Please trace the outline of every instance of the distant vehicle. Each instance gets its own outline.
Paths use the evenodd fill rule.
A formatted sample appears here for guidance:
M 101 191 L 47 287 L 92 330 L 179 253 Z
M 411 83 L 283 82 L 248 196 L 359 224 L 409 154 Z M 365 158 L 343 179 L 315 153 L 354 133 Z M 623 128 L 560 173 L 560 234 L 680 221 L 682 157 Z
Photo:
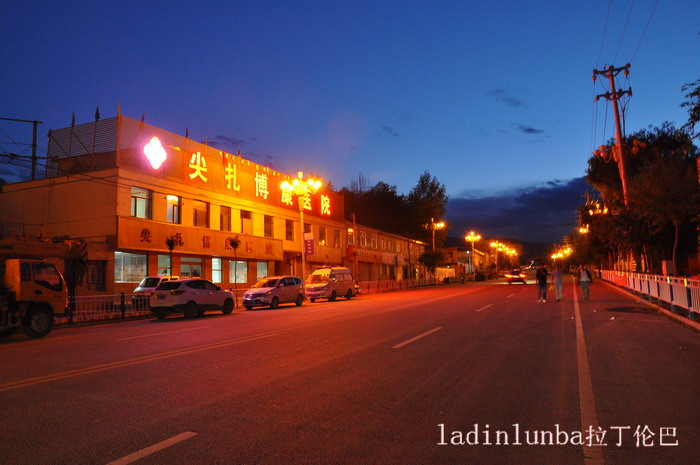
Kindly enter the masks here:
M 147 305 L 153 292 L 160 283 L 177 279 L 179 279 L 179 276 L 148 276 L 141 281 L 137 287 L 133 290 L 132 303 L 137 306 L 140 302 L 143 307 Z
M 305 298 L 305 290 L 301 278 L 294 276 L 274 276 L 262 278 L 243 294 L 243 305 L 248 311 L 255 307 L 267 306 L 272 309 L 276 308 L 282 303 L 295 303 L 297 307 L 302 305 Z
M 228 315 L 233 311 L 234 303 L 234 297 L 231 292 L 223 290 L 215 284 L 207 280 L 198 278 L 187 278 L 161 282 L 155 289 L 150 298 L 150 309 L 160 320 L 173 313 L 182 313 L 187 319 L 202 315 L 208 310 L 219 310 Z
M 355 284 L 350 269 L 343 267 L 323 267 L 313 271 L 306 280 L 305 288 L 307 296 L 312 303 L 319 298 L 325 298 L 333 302 L 338 296 L 343 296 L 348 300 L 355 296 Z
M 509 284 L 516 282 L 521 282 L 526 285 L 526 274 L 520 269 L 515 269 L 506 273 L 505 276 L 507 279 Z

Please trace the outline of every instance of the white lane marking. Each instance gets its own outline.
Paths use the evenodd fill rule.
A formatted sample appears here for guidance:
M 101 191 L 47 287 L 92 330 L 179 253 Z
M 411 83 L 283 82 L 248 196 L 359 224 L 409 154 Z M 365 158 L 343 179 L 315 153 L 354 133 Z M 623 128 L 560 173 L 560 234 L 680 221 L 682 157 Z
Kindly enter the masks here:
M 157 333 L 153 333 L 145 335 L 129 337 L 125 338 L 115 339 L 118 341 L 128 340 L 148 337 L 157 336 L 165 334 L 169 334 L 187 331 L 197 330 L 202 329 L 209 328 L 212 326 L 204 326 L 202 327 L 190 328 L 186 329 L 170 331 Z
M 442 327 L 436 327 L 436 328 L 421 334 L 394 346 L 391 348 L 397 349 L 402 347 L 415 341 L 442 329 Z
M 516 295 L 515 293 L 513 294 L 511 294 L 506 297 L 506 298 L 510 298 Z
M 191 432 L 184 432 L 161 442 L 150 446 L 128 455 L 106 465 L 124 465 L 132 463 L 154 453 L 197 435 L 197 433 Z
M 577 358 L 579 385 L 579 393 L 582 431 L 587 431 L 589 427 L 596 428 L 599 426 L 595 402 L 592 385 L 592 381 L 586 348 L 578 299 L 576 289 L 576 285 L 574 282 L 573 287 L 573 296 L 575 313 L 577 348 Z M 604 465 L 605 461 L 601 447 L 588 447 L 583 445 L 584 465 Z
M 480 308 L 481 309 L 478 309 L 474 312 L 480 312 L 492 306 L 493 306 L 493 304 L 489 304 L 485 306 Z

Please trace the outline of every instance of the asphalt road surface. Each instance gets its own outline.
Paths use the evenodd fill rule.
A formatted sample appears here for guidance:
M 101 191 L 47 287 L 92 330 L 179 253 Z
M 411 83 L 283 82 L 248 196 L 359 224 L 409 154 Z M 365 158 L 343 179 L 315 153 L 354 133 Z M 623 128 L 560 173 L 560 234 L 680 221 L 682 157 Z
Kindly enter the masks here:
M 442 286 L 268 310 L 243 311 L 227 316 L 211 314 L 190 321 L 175 317 L 57 329 L 40 341 L 17 335 L 0 343 L 0 464 L 524 464 L 635 464 L 700 464 L 698 334 L 604 283 L 595 282 L 588 302 L 579 301 L 580 291 L 567 283 L 563 302 L 538 303 L 534 285 L 484 283 Z

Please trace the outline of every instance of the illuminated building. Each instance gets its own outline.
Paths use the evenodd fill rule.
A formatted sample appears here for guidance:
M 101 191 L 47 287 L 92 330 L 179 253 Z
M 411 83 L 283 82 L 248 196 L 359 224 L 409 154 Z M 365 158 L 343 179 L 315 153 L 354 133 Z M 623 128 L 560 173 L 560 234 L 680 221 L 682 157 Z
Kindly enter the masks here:
M 292 177 L 213 147 L 118 114 L 112 118 L 52 131 L 49 136 L 46 177 L 39 180 L 5 185 L 0 196 L 1 235 L 5 237 L 25 236 L 85 238 L 88 242 L 88 270 L 80 294 L 130 292 L 144 276 L 155 275 L 202 276 L 229 288 L 254 283 L 259 277 L 280 273 L 301 274 L 302 233 L 297 202 L 301 200 L 305 215 L 304 232 L 312 234 L 305 253 L 309 271 L 320 265 L 342 265 L 347 251 L 347 227 L 344 217 L 342 196 L 324 188 L 307 198 L 288 196 L 280 187 L 281 182 Z M 237 248 L 232 247 L 230 237 L 241 240 Z M 165 242 L 171 237 L 172 252 Z

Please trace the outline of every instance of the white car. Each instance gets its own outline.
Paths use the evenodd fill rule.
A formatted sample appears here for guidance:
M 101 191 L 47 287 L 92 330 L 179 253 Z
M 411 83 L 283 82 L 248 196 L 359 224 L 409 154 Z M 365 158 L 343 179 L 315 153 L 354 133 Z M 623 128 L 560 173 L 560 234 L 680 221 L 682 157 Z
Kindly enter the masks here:
M 294 303 L 298 306 L 301 306 L 305 298 L 305 292 L 303 282 L 299 277 L 291 276 L 274 276 L 262 278 L 243 294 L 243 304 L 246 309 L 250 310 L 255 307 L 268 306 L 273 309 L 278 307 L 282 303 Z
M 334 302 L 338 296 L 343 296 L 348 300 L 355 296 L 355 292 L 356 286 L 350 270 L 344 267 L 322 267 L 313 271 L 308 277 L 305 285 L 306 295 L 312 303 L 319 298 L 324 298 Z
M 233 293 L 223 290 L 215 284 L 207 280 L 198 278 L 180 279 L 163 282 L 157 286 L 150 298 L 150 309 L 160 320 L 173 313 L 182 313 L 187 318 L 192 318 L 203 315 L 207 310 L 219 310 L 228 315 L 233 311 L 234 303 L 234 297 Z

